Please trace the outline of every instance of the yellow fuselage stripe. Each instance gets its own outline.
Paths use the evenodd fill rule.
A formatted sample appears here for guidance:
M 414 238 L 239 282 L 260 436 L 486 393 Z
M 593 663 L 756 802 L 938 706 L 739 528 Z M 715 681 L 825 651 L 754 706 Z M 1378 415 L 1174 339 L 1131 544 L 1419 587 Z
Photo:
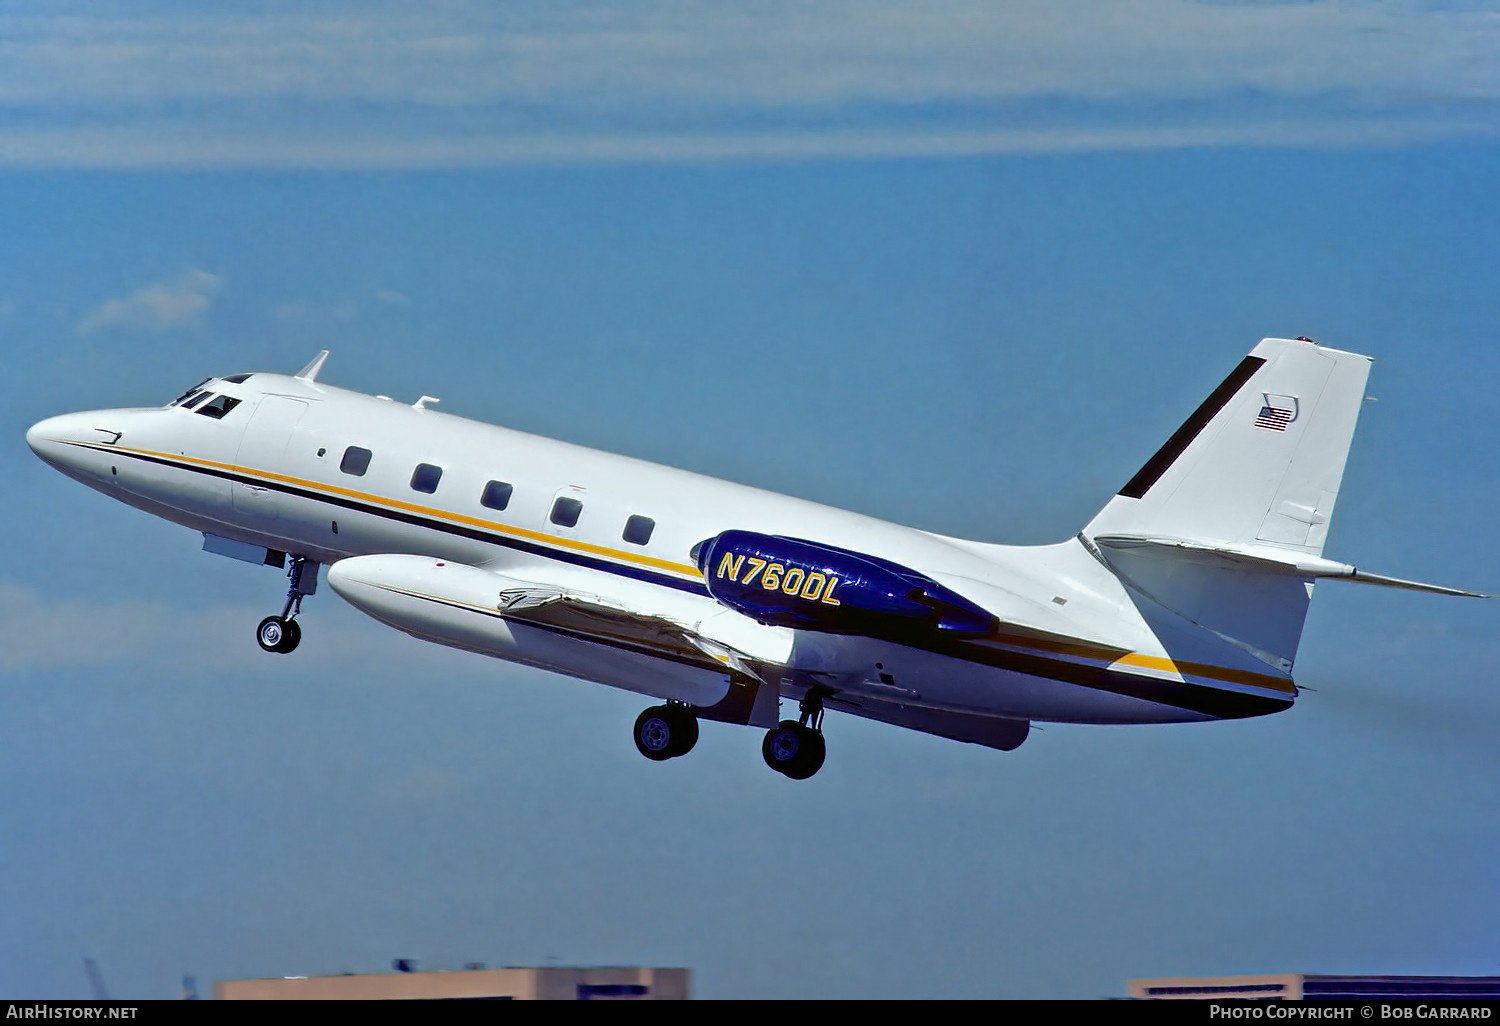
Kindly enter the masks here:
M 558 536 L 292 476 L 177 454 L 110 446 L 88 446 L 102 452 L 121 451 L 214 468 L 370 502 L 375 505 L 402 510 L 593 555 L 601 556 L 674 573 L 693 579 L 703 579 L 697 567 Z M 1115 650 L 1082 642 L 1068 643 L 1010 636 L 999 640 L 1053 655 L 1071 655 L 1102 662 L 1112 666 L 1131 666 L 1255 687 L 1295 695 L 1297 689 L 1289 678 L 1198 663 L 1176 662 L 1168 658 Z
M 342 487 L 262 470 L 187 456 L 143 450 L 124 449 L 124 451 L 224 470 L 370 502 L 374 504 L 494 531 L 501 534 L 545 543 L 549 545 L 612 558 L 701 579 L 701 574 L 696 567 L 535 531 L 439 509 L 406 502 Z

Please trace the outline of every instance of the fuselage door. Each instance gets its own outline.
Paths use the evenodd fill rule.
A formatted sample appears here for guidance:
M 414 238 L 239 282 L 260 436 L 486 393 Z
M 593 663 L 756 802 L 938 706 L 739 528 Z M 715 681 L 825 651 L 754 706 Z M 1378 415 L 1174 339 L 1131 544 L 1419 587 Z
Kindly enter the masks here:
M 236 464 L 253 476 L 282 472 L 285 464 L 285 454 L 291 435 L 308 409 L 308 402 L 277 395 L 264 395 L 260 399 L 243 435 L 236 459 Z M 268 484 L 252 484 L 236 481 L 232 487 L 233 503 L 236 510 L 265 519 L 275 519 L 278 514 L 278 491 Z

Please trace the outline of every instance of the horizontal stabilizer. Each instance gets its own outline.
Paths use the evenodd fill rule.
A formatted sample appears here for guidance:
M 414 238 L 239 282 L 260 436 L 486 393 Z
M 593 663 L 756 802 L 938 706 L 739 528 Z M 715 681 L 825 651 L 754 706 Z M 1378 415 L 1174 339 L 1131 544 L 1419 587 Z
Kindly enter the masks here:
M 1353 573 L 1346 578 L 1355 582 L 1464 597 L 1487 598 L 1495 598 L 1495 595 L 1418 582 L 1361 571 L 1351 567 Z
M 1307 580 L 1334 579 L 1464 597 L 1494 598 L 1494 595 L 1381 575 L 1361 570 L 1354 566 L 1321 557 L 1305 556 L 1300 558 L 1284 549 L 1268 547 L 1258 550 L 1232 547 L 1203 545 L 1180 539 L 1114 535 L 1094 538 L 1092 542 L 1106 562 L 1111 562 L 1106 552 L 1126 550 L 1143 553 L 1153 549 L 1182 558 L 1195 559 L 1208 563 L 1217 562 L 1240 569 L 1301 578 Z
M 1284 673 L 1291 672 L 1314 582 L 1328 578 L 1461 596 L 1488 597 L 1478 593 L 1373 574 L 1319 555 L 1268 544 L 1232 545 L 1156 536 L 1113 534 L 1090 538 L 1079 536 L 1084 545 L 1137 596 L 1137 607 L 1161 636 L 1172 627 L 1152 612 L 1160 609 L 1183 619 Z

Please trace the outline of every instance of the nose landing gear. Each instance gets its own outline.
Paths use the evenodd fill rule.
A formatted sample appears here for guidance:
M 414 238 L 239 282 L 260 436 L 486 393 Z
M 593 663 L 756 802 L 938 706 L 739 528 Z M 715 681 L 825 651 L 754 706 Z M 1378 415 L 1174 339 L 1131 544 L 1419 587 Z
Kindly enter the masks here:
M 269 616 L 262 620 L 257 629 L 257 642 L 264 651 L 275 653 L 288 653 L 295 649 L 300 641 L 300 628 L 296 621 L 285 617 Z
M 286 602 L 281 615 L 267 617 L 260 622 L 256 634 L 257 642 L 264 651 L 283 654 L 290 653 L 299 645 L 301 634 L 300 627 L 294 618 L 300 613 L 300 605 L 302 598 L 315 592 L 319 563 L 301 556 L 293 556 L 288 571 L 290 585 Z

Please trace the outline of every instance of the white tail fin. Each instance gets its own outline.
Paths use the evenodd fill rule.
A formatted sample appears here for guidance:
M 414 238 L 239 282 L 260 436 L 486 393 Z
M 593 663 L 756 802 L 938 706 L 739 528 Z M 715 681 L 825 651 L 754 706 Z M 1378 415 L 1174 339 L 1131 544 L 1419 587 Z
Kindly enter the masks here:
M 1287 674 L 1291 671 L 1315 580 L 1329 578 L 1472 597 L 1482 594 L 1373 574 L 1321 556 L 1369 373 L 1369 357 L 1320 347 L 1305 340 L 1264 339 L 1168 441 L 1084 529 L 1079 538 L 1131 591 L 1138 610 L 1168 649 L 1192 658 L 1192 646 L 1227 644 Z
M 1319 347 L 1305 340 L 1263 340 L 1166 443 L 1085 528 L 1081 538 L 1135 594 L 1137 607 L 1164 641 L 1189 623 L 1284 673 L 1291 672 L 1315 578 L 1353 569 L 1321 558 L 1371 364 L 1367 357 Z
M 1118 537 L 1251 552 L 1268 548 L 1316 557 L 1322 552 L 1364 392 L 1370 364 L 1369 357 L 1323 348 L 1302 340 L 1264 339 L 1157 453 L 1083 530 L 1086 539 Z

